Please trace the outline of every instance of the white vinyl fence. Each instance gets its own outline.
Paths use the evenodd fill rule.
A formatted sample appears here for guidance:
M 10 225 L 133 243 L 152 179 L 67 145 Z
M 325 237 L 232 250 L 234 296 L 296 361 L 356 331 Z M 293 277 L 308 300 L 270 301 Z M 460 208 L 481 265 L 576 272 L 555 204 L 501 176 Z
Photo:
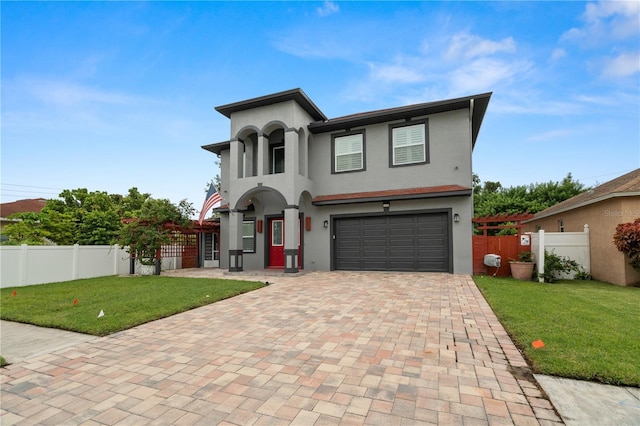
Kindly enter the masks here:
M 31 285 L 96 277 L 124 274 L 128 274 L 130 265 L 129 254 L 122 248 L 117 245 L 109 246 L 34 246 L 22 245 L 20 246 L 0 246 L 0 288 Z
M 585 272 L 590 273 L 590 257 L 589 234 L 589 225 L 584 225 L 584 232 L 546 232 L 542 229 L 536 233 L 532 233 L 531 249 L 536 260 L 538 272 L 540 274 L 544 273 L 544 255 L 545 251 L 555 253 L 556 255 L 566 257 L 577 262 Z M 563 274 L 557 278 L 568 279 L 574 279 L 574 273 L 569 274 Z M 542 258 L 542 261 L 537 260 Z

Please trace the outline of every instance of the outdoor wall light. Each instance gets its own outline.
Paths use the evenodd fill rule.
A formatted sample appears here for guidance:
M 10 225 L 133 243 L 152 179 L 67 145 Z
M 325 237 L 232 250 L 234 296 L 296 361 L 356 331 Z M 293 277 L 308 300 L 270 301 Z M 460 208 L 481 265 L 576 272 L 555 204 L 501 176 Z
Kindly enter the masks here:
M 384 201 L 382 205 L 384 207 L 382 208 L 388 209 L 390 207 L 390 203 L 388 201 Z
M 328 228 L 329 224 L 328 220 L 324 220 L 323 225 L 324 228 Z
M 460 217 L 458 213 L 455 213 L 453 217 L 455 223 L 461 222 L 460 221 Z

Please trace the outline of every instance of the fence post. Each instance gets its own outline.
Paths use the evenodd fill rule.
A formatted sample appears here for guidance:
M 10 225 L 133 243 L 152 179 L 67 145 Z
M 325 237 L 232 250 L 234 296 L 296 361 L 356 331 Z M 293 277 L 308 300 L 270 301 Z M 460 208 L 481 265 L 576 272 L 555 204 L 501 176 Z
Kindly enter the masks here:
M 27 265 L 28 253 L 28 244 L 21 244 L 21 249 L 19 259 L 20 257 L 19 266 L 20 270 L 19 277 L 19 281 L 21 286 L 27 285 L 27 273 L 28 269 Z
M 113 271 L 114 275 L 118 275 L 118 260 L 120 252 L 120 248 L 118 244 L 116 244 L 112 246 L 113 254 L 114 252 L 113 259 Z
M 586 259 L 587 265 L 585 265 L 586 267 L 586 271 L 590 273 L 591 272 L 590 263 L 591 246 L 590 245 L 590 228 L 588 224 L 584 224 L 584 231 L 586 235 L 587 243 L 587 252 Z
M 538 249 L 538 253 L 536 254 L 537 258 L 538 280 L 540 282 L 544 282 L 544 278 L 543 275 L 545 271 L 544 269 L 545 255 L 545 231 L 541 229 L 538 233 L 539 234 Z
M 73 249 L 72 256 L 72 280 L 74 280 L 78 279 L 79 267 L 78 263 L 79 261 L 79 246 L 78 244 L 74 244 Z

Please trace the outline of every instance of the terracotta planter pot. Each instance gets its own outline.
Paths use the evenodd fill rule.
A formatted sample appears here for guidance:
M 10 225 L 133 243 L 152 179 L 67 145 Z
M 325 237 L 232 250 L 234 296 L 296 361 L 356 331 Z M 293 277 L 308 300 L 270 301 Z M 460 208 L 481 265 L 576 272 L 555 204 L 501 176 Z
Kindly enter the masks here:
M 531 262 L 522 262 L 512 261 L 508 263 L 510 264 L 511 274 L 513 278 L 520 280 L 530 281 L 532 278 L 532 276 L 535 263 Z

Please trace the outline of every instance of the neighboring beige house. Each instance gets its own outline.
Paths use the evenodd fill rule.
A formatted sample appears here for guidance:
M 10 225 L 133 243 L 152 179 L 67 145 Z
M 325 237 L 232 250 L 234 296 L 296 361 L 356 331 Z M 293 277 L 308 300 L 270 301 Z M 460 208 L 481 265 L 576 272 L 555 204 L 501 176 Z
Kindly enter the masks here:
M 533 219 L 524 222 L 527 231 L 536 231 L 542 229 L 548 232 L 581 232 L 586 223 L 590 227 L 590 243 L 591 273 L 594 279 L 625 286 L 640 283 L 640 273 L 632 268 L 624 254 L 618 251 L 613 243 L 613 235 L 618 224 L 631 222 L 640 217 L 640 168 L 562 202 L 536 214 Z

